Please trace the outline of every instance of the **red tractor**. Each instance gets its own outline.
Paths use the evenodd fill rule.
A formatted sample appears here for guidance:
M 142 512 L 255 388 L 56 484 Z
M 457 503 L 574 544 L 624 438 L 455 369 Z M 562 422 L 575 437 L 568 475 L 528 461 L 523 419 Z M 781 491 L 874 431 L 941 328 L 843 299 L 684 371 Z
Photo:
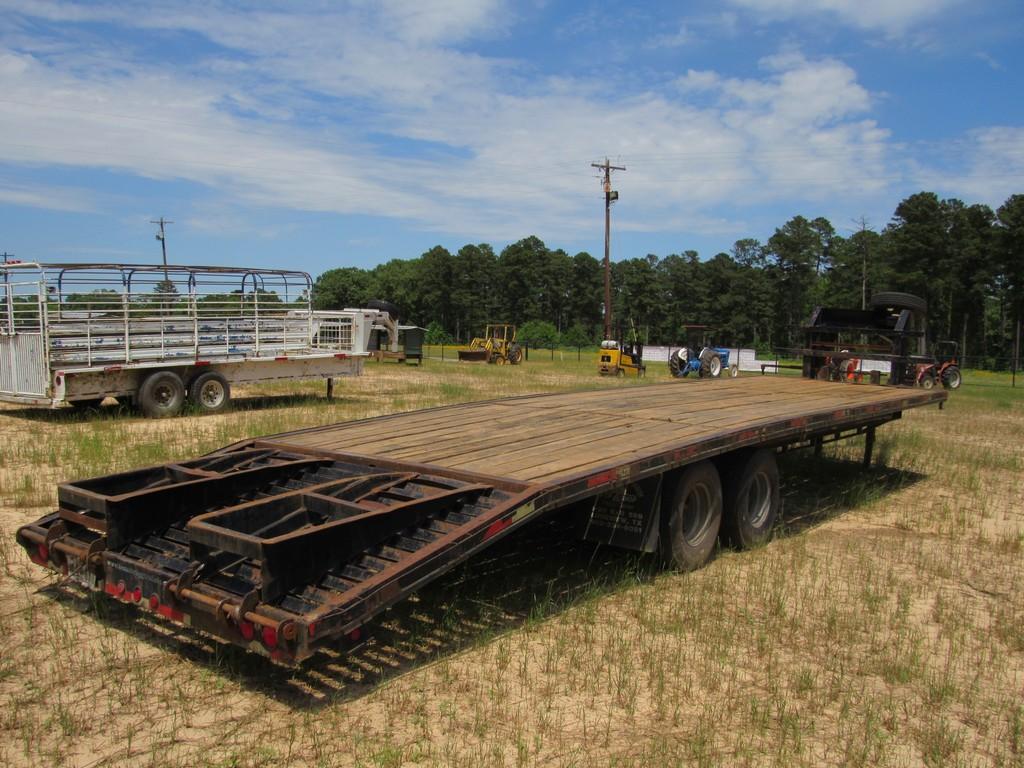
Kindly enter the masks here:
M 920 364 L 917 367 L 916 384 L 927 389 L 933 388 L 937 383 L 941 383 L 943 387 L 953 390 L 959 388 L 962 382 L 962 376 L 958 360 L 959 344 L 954 341 L 941 341 L 936 343 L 934 354 L 935 362 Z

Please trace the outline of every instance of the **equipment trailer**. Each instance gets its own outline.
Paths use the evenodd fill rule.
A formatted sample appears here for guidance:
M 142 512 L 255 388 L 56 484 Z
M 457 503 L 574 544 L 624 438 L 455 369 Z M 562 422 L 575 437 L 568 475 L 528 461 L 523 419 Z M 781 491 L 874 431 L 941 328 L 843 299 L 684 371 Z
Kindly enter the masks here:
M 322 644 L 358 640 L 363 625 L 382 611 L 522 525 L 549 514 L 577 514 L 585 539 L 650 551 L 659 549 L 679 568 L 697 568 L 711 554 L 721 526 L 741 546 L 767 540 L 780 506 L 775 452 L 864 434 L 868 463 L 877 426 L 899 418 L 904 410 L 945 401 L 944 390 L 759 377 L 518 397 L 430 409 L 320 427 L 244 441 L 199 458 L 59 485 L 57 511 L 19 529 L 16 537 L 34 562 L 64 574 L 69 580 L 290 664 L 308 657 Z

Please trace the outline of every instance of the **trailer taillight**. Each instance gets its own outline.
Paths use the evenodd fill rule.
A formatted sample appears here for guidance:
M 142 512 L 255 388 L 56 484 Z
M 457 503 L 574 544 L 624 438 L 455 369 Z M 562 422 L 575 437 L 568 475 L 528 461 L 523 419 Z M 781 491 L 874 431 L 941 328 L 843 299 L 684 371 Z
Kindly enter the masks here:
M 252 640 L 255 633 L 254 625 L 250 621 L 244 620 L 239 623 L 239 630 L 245 640 Z
M 278 634 L 276 628 L 272 627 L 262 627 L 262 641 L 268 648 L 273 649 L 277 647 L 278 641 Z
M 142 598 L 142 591 L 140 587 L 136 587 L 131 594 L 132 599 L 135 603 L 139 603 Z
M 156 611 L 159 607 L 160 604 L 158 595 L 152 594 L 149 599 L 149 605 L 150 609 Z

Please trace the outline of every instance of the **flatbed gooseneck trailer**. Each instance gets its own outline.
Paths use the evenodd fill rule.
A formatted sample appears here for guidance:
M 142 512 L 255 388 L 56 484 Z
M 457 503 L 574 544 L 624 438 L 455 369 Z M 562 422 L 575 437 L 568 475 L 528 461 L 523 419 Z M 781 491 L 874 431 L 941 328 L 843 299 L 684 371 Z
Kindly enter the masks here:
M 945 391 L 776 377 L 752 377 L 520 397 L 451 406 L 313 428 L 240 442 L 203 457 L 59 485 L 57 511 L 19 529 L 16 537 L 35 562 L 65 574 L 69 580 L 285 662 L 301 661 L 323 644 L 354 640 L 372 617 L 519 527 L 549 514 L 575 514 L 585 539 L 662 553 L 679 568 L 696 568 L 709 557 L 720 534 L 745 547 L 768 539 L 781 504 L 775 452 L 865 434 L 868 462 L 876 428 L 912 408 L 943 402 Z

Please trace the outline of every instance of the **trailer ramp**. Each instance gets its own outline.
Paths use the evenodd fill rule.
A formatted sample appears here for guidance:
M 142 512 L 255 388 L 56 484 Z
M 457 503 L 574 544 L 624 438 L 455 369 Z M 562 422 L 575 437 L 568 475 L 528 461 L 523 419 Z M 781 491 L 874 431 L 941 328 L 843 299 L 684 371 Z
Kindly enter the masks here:
M 502 518 L 531 513 L 532 487 L 480 475 L 438 472 L 436 468 L 401 465 L 333 454 L 329 456 L 244 443 L 193 461 L 174 463 L 58 486 L 58 511 L 18 531 L 18 538 L 36 563 L 57 568 L 79 584 L 209 631 L 285 662 L 306 658 L 318 642 L 356 631 L 367 618 L 464 559 L 481 543 L 503 529 Z

